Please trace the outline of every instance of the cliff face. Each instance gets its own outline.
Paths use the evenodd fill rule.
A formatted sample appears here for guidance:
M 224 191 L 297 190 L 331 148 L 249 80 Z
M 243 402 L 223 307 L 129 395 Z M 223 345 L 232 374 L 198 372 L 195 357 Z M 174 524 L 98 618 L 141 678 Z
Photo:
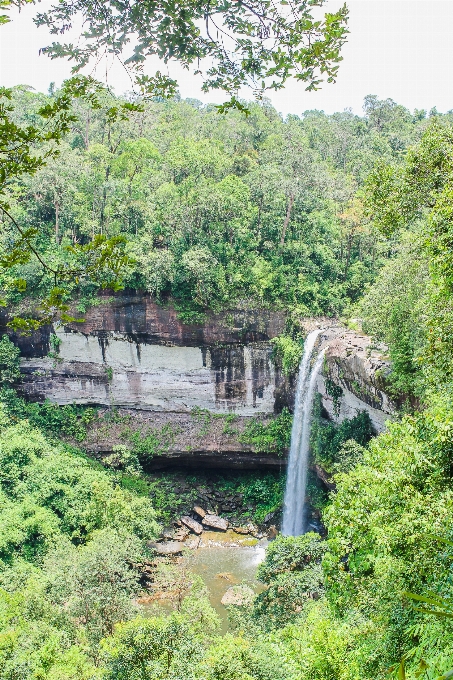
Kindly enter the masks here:
M 51 328 L 41 332 L 42 337 L 47 331 L 48 337 L 32 338 L 23 349 L 22 371 L 24 380 L 21 389 L 29 398 L 36 400 L 48 398 L 60 404 L 70 403 L 108 405 L 154 411 L 188 412 L 195 408 L 207 409 L 216 412 L 233 412 L 245 416 L 273 412 L 279 385 L 283 382 L 271 359 L 272 347 L 270 340 L 283 331 L 285 319 L 282 313 L 267 311 L 244 312 L 237 309 L 225 315 L 211 315 L 203 325 L 187 325 L 178 321 L 175 310 L 162 308 L 145 296 L 122 296 L 88 310 L 84 323 L 74 323 L 56 331 L 58 352 L 54 358 L 49 358 Z
M 318 391 L 321 395 L 323 406 L 330 419 L 340 422 L 346 418 L 351 419 L 360 411 L 367 411 L 377 433 L 384 431 L 386 421 L 394 415 L 396 406 L 385 391 L 385 379 L 390 370 L 390 363 L 385 355 L 386 347 L 375 348 L 368 336 L 338 327 L 329 329 L 322 335 L 321 342 L 327 347 L 325 367 L 318 379 Z
M 72 323 L 61 329 L 44 328 L 27 338 L 12 336 L 22 350 L 22 382 L 19 388 L 27 398 L 39 401 L 49 399 L 59 404 L 77 403 L 117 408 L 125 418 L 132 419 L 138 429 L 175 426 L 175 434 L 165 453 L 165 461 L 188 464 L 206 464 L 232 467 L 273 466 L 282 464 L 282 460 L 270 455 L 257 457 L 249 447 L 240 443 L 239 437 L 250 417 L 259 414 L 265 419 L 286 406 L 293 407 L 295 382 L 283 376 L 273 357 L 272 339 L 284 331 L 285 313 L 266 310 L 233 310 L 227 313 L 209 315 L 203 324 L 185 324 L 178 320 L 176 310 L 156 305 L 148 296 L 122 294 L 103 299 L 86 313 L 84 323 Z M 318 345 L 327 346 L 325 368 L 317 383 L 326 413 L 337 422 L 354 416 L 359 410 L 367 410 L 377 432 L 382 431 L 388 418 L 394 411 L 394 406 L 386 395 L 382 377 L 389 368 L 383 354 L 372 348 L 370 339 L 324 320 L 307 322 L 307 331 L 317 325 L 323 327 Z M 92 450 L 102 453 L 121 441 L 121 431 L 100 426 L 93 429 L 86 444 Z M 235 418 L 235 428 L 216 424 L 215 417 L 229 414 Z M 194 413 L 210 413 L 208 425 L 198 426 Z

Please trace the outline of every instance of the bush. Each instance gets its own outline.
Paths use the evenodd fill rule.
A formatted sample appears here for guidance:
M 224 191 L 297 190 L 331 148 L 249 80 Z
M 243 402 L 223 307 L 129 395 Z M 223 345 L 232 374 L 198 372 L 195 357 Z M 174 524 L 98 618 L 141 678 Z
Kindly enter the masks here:
M 254 450 L 258 453 L 275 453 L 280 456 L 284 456 L 289 448 L 291 436 L 292 423 L 293 417 L 289 410 L 285 407 L 279 415 L 266 424 L 257 418 L 251 421 L 239 437 L 241 443 L 253 445 Z
M 2 386 L 5 383 L 14 383 L 20 376 L 20 351 L 9 339 L 7 335 L 3 335 L 0 341 L 0 379 Z
M 87 432 L 87 427 L 97 416 L 96 409 L 80 405 L 59 405 L 46 400 L 43 404 L 28 402 L 11 389 L 3 388 L 0 392 L 0 400 L 4 405 L 9 415 L 17 419 L 26 419 L 34 426 L 40 428 L 45 432 L 59 437 L 63 435 L 81 442 L 85 439 Z
M 354 418 L 343 420 L 339 425 L 324 421 L 320 415 L 321 407 L 319 395 L 314 407 L 310 441 L 313 459 L 329 473 L 339 468 L 339 462 L 343 459 L 349 470 L 353 457 L 359 455 L 359 449 L 352 455 L 351 444 L 342 451 L 346 442 L 353 440 L 360 447 L 365 447 L 375 434 L 370 417 L 366 411 L 361 411 Z M 348 447 L 351 453 L 347 462 L 348 454 Z
M 274 349 L 275 355 L 281 359 L 283 374 L 287 376 L 297 372 L 303 352 L 303 344 L 302 340 L 298 341 L 287 335 L 282 335 L 273 339 Z

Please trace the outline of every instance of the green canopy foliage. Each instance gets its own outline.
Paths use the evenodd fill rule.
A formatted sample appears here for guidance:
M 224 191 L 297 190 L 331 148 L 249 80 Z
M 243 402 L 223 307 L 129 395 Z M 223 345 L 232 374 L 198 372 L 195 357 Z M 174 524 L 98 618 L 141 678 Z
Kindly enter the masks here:
M 184 320 L 198 320 L 209 309 L 223 309 L 239 304 L 273 305 L 292 310 L 292 318 L 310 314 L 338 315 L 359 299 L 365 285 L 372 282 L 383 263 L 393 251 L 365 212 L 360 188 L 378 158 L 400 167 L 404 150 L 419 136 L 428 123 L 392 102 L 366 98 L 364 118 L 347 112 L 330 116 L 314 110 L 283 120 L 268 103 L 250 104 L 250 116 L 231 111 L 227 117 L 217 115 L 216 109 L 193 100 L 145 101 L 116 98 L 92 84 L 85 84 L 88 94 L 75 99 L 70 109 L 71 129 L 59 146 L 59 156 L 50 158 L 31 176 L 11 176 L 4 186 L 11 215 L 21 228 L 32 229 L 30 244 L 51 270 L 43 270 L 37 258 L 28 252 L 24 261 L 9 261 L 0 273 L 0 283 L 6 302 L 17 306 L 17 328 L 38 322 L 38 316 L 46 319 L 83 313 L 102 287 L 121 285 L 150 292 L 160 303 L 172 299 Z M 59 94 L 39 95 L 18 87 L 10 94 L 17 126 L 24 130 L 29 120 L 39 121 L 42 106 L 53 107 Z M 298 364 L 300 331 L 296 327 L 276 347 L 287 373 Z M 14 243 L 22 251 L 24 244 L 17 241 L 16 227 L 4 221 L 0 244 L 6 257 Z M 38 315 L 36 309 L 42 299 L 49 300 Z M 73 298 L 80 299 L 76 307 L 67 307 Z M 53 271 L 59 272 L 58 291 Z

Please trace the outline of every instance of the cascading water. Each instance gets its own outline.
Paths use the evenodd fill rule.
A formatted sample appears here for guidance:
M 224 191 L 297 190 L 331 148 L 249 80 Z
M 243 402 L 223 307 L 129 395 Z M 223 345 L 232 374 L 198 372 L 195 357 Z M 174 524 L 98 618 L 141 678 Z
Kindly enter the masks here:
M 304 533 L 304 503 L 306 487 L 312 408 L 316 380 L 323 363 L 324 349 L 318 355 L 315 363 L 311 369 L 311 360 L 314 347 L 320 331 L 316 330 L 308 335 L 305 341 L 302 359 L 300 364 L 293 421 L 287 474 L 282 527 L 282 535 L 297 536 Z

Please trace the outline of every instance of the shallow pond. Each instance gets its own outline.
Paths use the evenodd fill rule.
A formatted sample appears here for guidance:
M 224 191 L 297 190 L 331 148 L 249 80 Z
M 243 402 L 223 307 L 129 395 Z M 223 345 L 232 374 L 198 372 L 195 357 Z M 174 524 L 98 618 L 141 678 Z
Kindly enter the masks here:
M 208 589 L 210 602 L 221 618 L 223 633 L 228 629 L 228 621 L 227 608 L 220 602 L 227 591 L 231 586 L 245 583 L 257 593 L 262 591 L 265 587 L 256 578 L 256 571 L 259 564 L 264 560 L 265 552 L 265 545 L 259 545 L 248 547 L 205 547 L 199 548 L 183 559 L 187 561 L 187 565 L 191 571 L 201 576 Z
M 185 567 L 202 578 L 208 590 L 210 602 L 220 617 L 223 632 L 228 631 L 228 616 L 227 607 L 223 605 L 221 601 L 228 589 L 235 585 L 246 584 L 256 593 L 262 592 L 265 586 L 256 579 L 256 573 L 258 566 L 264 559 L 267 540 L 258 540 L 249 536 L 240 536 L 230 531 L 222 533 L 214 532 L 205 532 L 198 547 L 187 551 L 177 562 L 181 567 Z M 160 606 L 164 608 L 175 606 L 164 597 L 157 600 L 153 598 L 149 602 L 141 601 L 146 610 L 150 611 L 158 601 Z

